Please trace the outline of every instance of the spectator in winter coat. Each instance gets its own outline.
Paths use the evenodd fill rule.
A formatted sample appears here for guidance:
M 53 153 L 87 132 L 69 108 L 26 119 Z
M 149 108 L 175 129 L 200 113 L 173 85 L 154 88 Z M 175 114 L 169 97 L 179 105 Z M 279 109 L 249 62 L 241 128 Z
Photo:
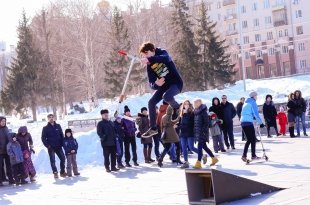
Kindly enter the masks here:
M 33 141 L 31 136 L 26 126 L 22 126 L 18 129 L 17 140 L 21 147 L 23 154 L 24 159 L 23 164 L 25 171 L 25 173 L 27 177 L 29 176 L 31 182 L 35 181 L 35 179 L 36 171 L 31 158 L 31 153 L 34 153 L 33 146 Z
M 270 127 L 274 127 L 275 131 L 276 131 L 276 135 L 279 136 L 280 134 L 278 132 L 276 119 L 277 113 L 276 109 L 272 100 L 272 96 L 270 95 L 266 95 L 266 100 L 263 106 L 263 113 L 265 121 L 267 128 L 268 138 L 269 138 L 273 137 L 270 134 Z
M 298 138 L 300 135 L 300 122 L 301 122 L 303 130 L 303 132 L 304 136 L 308 136 L 306 132 L 305 116 L 306 110 L 306 102 L 302 96 L 302 94 L 300 90 L 297 90 L 294 92 L 296 104 L 297 105 L 295 113 L 296 117 L 296 128 Z
M 66 129 L 65 132 L 65 137 L 63 143 L 63 145 L 65 152 L 67 160 L 67 171 L 68 177 L 72 177 L 72 170 L 73 168 L 73 173 L 75 176 L 79 176 L 80 174 L 78 171 L 77 163 L 76 158 L 78 147 L 78 143 L 74 137 L 71 129 Z
M 224 136 L 225 144 L 228 150 L 231 146 L 232 149 L 235 149 L 234 139 L 233 128 L 233 119 L 236 115 L 236 110 L 233 104 L 227 101 L 227 96 L 225 95 L 223 95 L 221 104 L 223 111 L 223 132 Z
M 219 119 L 223 120 L 224 116 L 223 109 L 220 101 L 219 98 L 215 97 L 212 100 L 212 105 L 209 109 L 209 112 L 213 112 L 217 115 L 218 119 Z
M 117 156 L 117 160 L 118 168 L 121 169 L 125 168 L 125 167 L 122 162 L 122 159 L 124 151 L 124 146 L 123 146 L 125 135 L 124 131 L 124 127 L 122 123 L 122 120 L 119 116 L 114 122 L 114 124 L 117 136 L 116 139 Z
M 241 97 L 239 102 L 236 107 L 237 115 L 239 119 L 239 121 L 240 121 L 242 109 L 243 103 L 244 105 L 245 98 L 243 97 Z M 245 137 L 243 131 L 242 134 L 242 141 L 245 141 Z
M 119 170 L 116 166 L 116 131 L 113 122 L 109 120 L 109 111 L 106 109 L 104 109 L 100 111 L 100 113 L 102 117 L 102 121 L 100 121 L 97 125 L 97 133 L 100 138 L 101 142 L 101 145 L 103 149 L 104 159 L 104 163 L 106 170 L 108 173 L 112 171 L 119 171 Z M 110 167 L 111 164 L 111 169 Z
M 147 132 L 143 134 L 144 137 L 156 135 L 158 133 L 156 125 L 156 113 L 155 108 L 156 104 L 162 100 L 166 101 L 169 105 L 173 107 L 175 115 L 177 115 L 177 110 L 179 109 L 179 105 L 174 98 L 177 95 L 182 91 L 183 85 L 183 81 L 174 63 L 166 50 L 159 48 L 155 48 L 154 44 L 149 42 L 143 44 L 140 48 L 140 54 L 142 54 L 141 63 L 147 66 L 147 73 L 149 81 L 150 87 L 155 90 L 156 90 L 153 95 L 149 101 L 150 128 Z
M 62 177 L 66 177 L 67 175 L 65 171 L 65 156 L 62 148 L 64 136 L 63 133 L 61 126 L 54 121 L 54 114 L 50 114 L 47 116 L 48 120 L 48 124 L 44 127 L 43 127 L 41 139 L 44 145 L 48 150 L 48 155 L 49 153 L 51 167 L 54 175 L 54 178 L 58 178 L 58 173 L 57 168 L 55 164 L 55 154 L 57 155 L 60 160 L 60 176 Z
M 218 160 L 207 146 L 207 142 L 209 142 L 209 117 L 207 112 L 208 110 L 206 105 L 202 104 L 202 103 L 201 99 L 198 99 L 194 101 L 194 130 L 194 136 L 196 140 L 198 143 L 198 159 L 195 164 L 193 168 L 199 169 L 202 168 L 201 163 L 201 162 L 203 155 L 203 151 L 204 149 L 207 153 L 212 159 L 212 161 L 210 165 L 211 166 L 215 165 L 218 161 Z M 205 156 L 202 163 L 206 164 L 207 160 L 207 157 Z
M 210 134 L 213 140 L 213 145 L 215 153 L 218 153 L 219 150 L 221 150 L 221 152 L 226 152 L 225 148 L 224 147 L 224 141 L 223 139 L 221 130 L 219 125 L 223 123 L 223 121 L 222 120 L 217 118 L 217 116 L 214 112 L 210 112 L 209 115 L 211 119 L 210 126 Z
M 279 121 L 280 129 L 280 135 L 281 133 L 284 137 L 286 134 L 286 125 L 288 124 L 288 120 L 285 111 L 284 113 L 284 109 L 281 105 L 279 109 L 281 110 L 278 113 L 277 117 Z
M 139 164 L 137 162 L 137 154 L 136 152 L 137 148 L 135 136 L 136 128 L 135 123 L 127 119 L 123 118 L 122 121 L 122 123 L 124 127 L 125 136 L 124 140 L 125 152 L 125 159 L 126 165 L 127 167 L 131 167 L 130 160 L 131 157 L 130 152 L 130 147 L 131 145 L 132 155 L 133 155 L 132 159 L 134 163 L 134 166 L 139 166 Z M 130 110 L 126 105 L 124 108 L 124 112 L 125 116 L 131 117 Z
M 249 95 L 249 97 L 245 102 L 242 109 L 241 116 L 241 120 L 240 118 L 242 128 L 247 140 L 245 144 L 244 151 L 241 159 L 245 162 L 247 161 L 247 155 L 248 149 L 251 144 L 252 160 L 258 159 L 260 158 L 256 156 L 255 148 L 256 150 L 256 137 L 254 125 L 254 118 L 259 123 L 261 128 L 265 127 L 259 115 L 258 108 L 258 107 L 256 103 L 257 97 L 257 92 L 253 91 L 251 91 Z
M 163 166 L 163 160 L 165 156 L 168 152 L 173 144 L 175 144 L 177 157 L 176 162 L 178 164 L 183 164 L 180 160 L 181 151 L 181 147 L 179 137 L 176 131 L 177 124 L 179 121 L 179 115 L 176 120 L 172 120 L 172 116 L 174 111 L 173 107 L 169 106 L 168 107 L 166 113 L 162 118 L 162 136 L 161 140 L 162 140 L 164 147 L 164 149 L 160 156 L 158 160 L 158 166 L 161 167 Z
M 148 111 L 146 107 L 142 107 L 144 108 L 141 108 L 141 113 L 138 114 L 138 119 L 137 117 L 136 122 L 138 126 L 139 133 L 145 133 L 149 128 L 149 126 Z M 152 137 L 147 137 L 149 138 L 141 138 L 141 143 L 142 143 L 144 147 L 143 151 L 145 160 L 145 163 L 151 163 L 155 161 L 151 157 L 153 143 L 152 145 Z
M 288 110 L 288 123 L 290 136 L 291 138 L 295 138 L 296 137 L 294 133 L 294 129 L 296 116 L 297 104 L 295 98 L 294 93 L 291 93 L 290 95 L 289 93 L 287 106 Z
M 23 153 L 20 145 L 18 141 L 17 142 L 16 134 L 14 133 L 11 134 L 13 135 L 9 137 L 9 142 L 7 145 L 7 152 L 10 158 L 10 162 L 14 177 L 16 185 L 23 184 L 27 184 L 27 182 L 25 179 L 25 173 L 23 163 Z
M 7 152 L 7 145 L 9 141 L 9 131 L 6 125 L 6 118 L 4 117 L 0 117 L 0 186 L 2 186 L 4 184 L 2 183 L 5 177 L 4 168 L 4 162 L 6 166 L 6 174 L 9 180 L 9 184 L 14 184 L 14 180 L 12 174 L 11 168 L 10 159 Z
M 194 147 L 194 110 L 193 106 L 190 102 L 189 100 L 185 100 L 182 105 L 181 107 L 181 111 L 180 116 L 181 117 L 179 125 L 180 134 L 180 138 L 182 147 L 183 155 L 185 161 L 181 168 L 189 168 L 188 155 L 188 148 L 187 150 L 188 146 L 192 152 L 193 150 L 195 153 L 199 153 L 198 152 L 197 148 Z

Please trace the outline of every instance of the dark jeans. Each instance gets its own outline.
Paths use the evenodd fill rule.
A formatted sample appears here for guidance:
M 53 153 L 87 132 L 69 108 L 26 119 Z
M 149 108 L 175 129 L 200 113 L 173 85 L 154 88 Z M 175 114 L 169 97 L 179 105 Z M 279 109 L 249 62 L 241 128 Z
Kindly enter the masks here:
M 56 160 L 55 162 L 55 154 L 57 155 L 60 161 L 60 172 L 61 174 L 65 173 L 65 156 L 62 148 L 55 149 L 53 148 L 48 148 L 48 152 L 50 160 L 50 162 L 53 173 L 58 173 L 57 168 L 55 164 Z
M 205 150 L 210 157 L 214 157 L 214 154 L 212 152 L 207 146 L 206 142 L 198 142 L 198 161 L 201 161 L 203 154 L 203 150 Z
M 192 151 L 196 153 L 198 153 L 198 149 L 194 147 L 194 137 L 182 137 L 182 134 L 180 138 L 181 142 L 183 155 L 185 161 L 188 161 L 188 149 L 187 149 L 189 146 L 190 150 L 191 151 Z
M 124 144 L 123 139 L 118 138 L 118 143 L 117 141 L 119 148 L 119 150 L 117 152 L 117 163 L 120 164 L 122 163 L 122 159 L 124 152 Z
M 156 127 L 156 105 L 162 100 L 163 100 L 173 107 L 175 109 L 179 108 L 179 106 L 178 102 L 175 101 L 174 96 L 178 95 L 181 92 L 177 86 L 178 85 L 169 85 L 171 86 L 166 89 L 162 89 L 160 88 L 157 90 L 155 92 L 151 98 L 148 103 L 149 113 L 150 123 L 150 127 Z
M 111 169 L 115 168 L 116 166 L 116 147 L 114 146 L 103 146 L 104 162 L 105 167 L 106 169 L 110 169 L 110 163 L 111 165 Z
M 154 146 L 154 152 L 156 157 L 159 158 L 160 156 L 159 145 L 160 147 L 160 135 L 161 137 L 160 131 L 158 134 L 153 136 Z
M 174 142 L 176 143 L 165 143 L 163 144 L 164 148 L 164 149 L 161 154 L 160 157 L 163 160 L 165 156 L 170 150 L 172 146 L 172 144 L 174 144 L 176 146 L 176 150 L 177 160 L 181 161 L 180 160 L 181 149 L 181 145 L 180 142 Z
M 0 154 L 0 173 L 1 179 L 0 177 L 0 182 L 2 182 L 2 177 L 5 177 L 4 168 L 4 161 L 5 163 L 6 171 L 6 175 L 11 182 L 13 179 L 11 166 L 9 156 L 6 154 Z
M 229 123 L 224 125 L 223 126 L 223 133 L 226 147 L 229 148 L 231 145 L 231 147 L 235 147 L 234 140 L 233 127 L 233 123 Z
M 12 169 L 14 178 L 17 183 L 20 180 L 25 178 L 25 173 L 23 163 L 17 163 L 19 164 L 12 165 Z
M 131 145 L 132 155 L 133 155 L 132 160 L 135 162 L 137 162 L 137 156 L 136 149 L 137 149 L 135 136 L 130 136 L 129 138 L 127 135 L 124 139 L 125 155 L 125 162 L 128 163 L 130 162 L 131 155 L 130 154 L 130 147 Z
M 250 143 L 251 145 L 252 158 L 256 156 L 255 152 L 256 144 L 256 138 L 254 125 L 250 125 L 248 126 L 243 126 L 242 129 L 244 133 L 247 140 L 245 144 L 243 155 L 243 157 L 246 157 L 247 155 L 248 150 Z
M 143 144 L 144 149 L 150 148 L 150 149 L 153 147 L 152 143 L 147 143 L 149 144 Z

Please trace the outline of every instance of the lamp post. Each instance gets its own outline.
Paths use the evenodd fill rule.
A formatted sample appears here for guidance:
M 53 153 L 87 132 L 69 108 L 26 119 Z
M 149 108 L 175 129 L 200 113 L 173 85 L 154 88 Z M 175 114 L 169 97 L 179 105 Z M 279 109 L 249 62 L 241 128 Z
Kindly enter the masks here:
M 238 0 L 237 3 L 238 18 L 239 26 L 239 30 L 240 44 L 241 60 L 241 66 L 243 79 L 243 83 L 244 91 L 246 91 L 246 74 L 244 62 L 244 56 L 243 45 L 244 47 L 243 36 L 242 28 L 241 13 L 240 0 Z

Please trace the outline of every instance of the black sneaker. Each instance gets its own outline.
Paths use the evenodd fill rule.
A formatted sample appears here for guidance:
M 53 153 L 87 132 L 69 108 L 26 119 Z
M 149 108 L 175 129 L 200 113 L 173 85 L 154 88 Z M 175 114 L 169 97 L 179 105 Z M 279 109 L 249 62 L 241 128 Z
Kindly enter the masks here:
M 121 170 L 115 167 L 110 170 L 112 171 L 118 171 Z
M 232 149 L 235 150 L 236 149 L 233 145 Z
M 129 163 L 126 163 L 126 167 L 131 167 L 133 166 Z
M 126 167 L 121 163 L 119 163 L 118 166 L 119 169 L 124 169 Z
M 272 136 L 270 135 L 268 135 L 268 138 L 272 138 Z
M 226 150 L 224 149 L 222 149 L 221 152 L 226 152 Z
M 106 168 L 106 172 L 109 173 L 112 171 L 108 168 Z
M 260 140 L 256 138 L 256 142 L 260 142 Z
M 304 136 L 308 136 L 306 132 L 305 131 Z
M 142 138 L 148 138 L 158 134 L 158 132 L 157 128 L 150 128 L 148 131 L 143 134 L 142 133 Z
M 136 162 L 134 162 L 134 166 L 138 166 L 140 165 Z
M 21 179 L 21 184 L 23 185 L 24 184 L 28 184 L 28 181 L 24 180 L 26 179 Z
M 80 175 L 79 171 L 78 173 L 74 173 L 74 176 L 79 176 Z
M 9 180 L 9 185 L 13 185 L 16 184 L 15 180 Z

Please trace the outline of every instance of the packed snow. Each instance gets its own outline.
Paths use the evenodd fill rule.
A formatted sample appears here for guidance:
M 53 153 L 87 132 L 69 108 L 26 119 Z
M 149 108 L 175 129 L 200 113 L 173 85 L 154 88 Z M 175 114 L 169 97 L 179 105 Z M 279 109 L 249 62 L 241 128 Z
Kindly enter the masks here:
M 0 187 L 0 204 L 23 204 L 31 203 L 36 204 L 44 202 L 54 203 L 84 204 L 89 203 L 102 204 L 188 204 L 185 179 L 183 170 L 172 168 L 176 166 L 167 161 L 161 170 L 155 165 L 147 165 L 143 163 L 142 146 L 137 138 L 138 151 L 138 160 L 142 166 L 138 168 L 132 168 L 128 170 L 123 170 L 118 174 L 110 175 L 104 172 L 102 149 L 94 126 L 86 132 L 73 128 L 74 136 L 80 145 L 77 156 L 78 165 L 82 174 L 80 178 L 53 180 L 47 152 L 41 141 L 41 131 L 46 122 L 42 121 L 27 124 L 27 120 L 19 120 L 9 116 L 9 127 L 14 133 L 21 125 L 26 125 L 34 140 L 34 148 L 36 152 L 33 156 L 33 160 L 38 173 L 38 182 L 24 187 Z M 309 175 L 310 163 L 305 156 L 309 155 L 308 148 L 310 144 L 310 138 L 291 139 L 287 138 L 264 139 L 271 161 L 261 164 L 246 166 L 240 160 L 241 152 L 244 143 L 240 141 L 240 136 L 236 136 L 237 142 L 237 150 L 219 156 L 220 162 L 216 168 L 232 173 L 264 182 L 290 188 L 289 192 L 295 197 L 301 197 L 299 202 L 310 201 L 310 195 L 302 195 L 301 190 L 310 192 L 310 179 Z M 287 94 L 297 89 L 302 91 L 303 97 L 310 98 L 310 74 L 291 77 L 266 80 L 246 80 L 247 92 L 243 92 L 243 82 L 239 81 L 234 85 L 221 90 L 200 91 L 183 93 L 177 96 L 177 100 L 181 102 L 186 99 L 201 98 L 209 107 L 213 97 L 220 97 L 224 94 L 228 96 L 228 100 L 236 105 L 241 97 L 247 97 L 249 90 L 255 90 L 259 93 L 258 104 L 263 104 L 266 94 L 274 95 L 274 102 L 287 102 Z M 102 108 L 108 108 L 113 114 L 117 106 L 117 101 L 100 99 L 99 107 L 90 112 L 83 114 L 67 115 L 64 120 L 58 121 L 63 129 L 68 128 L 68 120 L 95 119 L 101 118 L 99 114 Z M 283 203 L 282 199 L 288 199 L 284 191 L 267 195 L 262 195 L 239 202 L 243 204 L 260 204 Z M 146 106 L 151 94 L 145 94 L 141 96 L 129 96 L 121 106 L 128 105 L 133 115 L 137 114 L 141 107 Z M 38 119 L 45 119 L 47 113 L 41 112 Z M 191 164 L 195 162 L 196 156 L 191 156 Z M 84 101 L 84 106 L 88 110 L 89 103 Z M 256 145 L 261 152 L 260 144 Z M 291 204 L 297 204 L 294 200 Z M 232 204 L 239 204 L 238 201 Z

